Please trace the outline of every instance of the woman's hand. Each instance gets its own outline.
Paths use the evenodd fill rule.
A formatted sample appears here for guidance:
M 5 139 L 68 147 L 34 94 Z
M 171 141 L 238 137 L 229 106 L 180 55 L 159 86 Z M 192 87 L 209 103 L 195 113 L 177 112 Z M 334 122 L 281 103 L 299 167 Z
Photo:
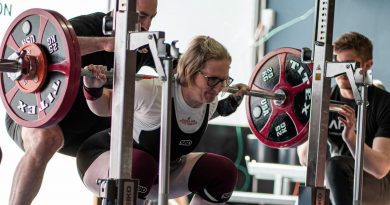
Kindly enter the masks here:
M 249 93 L 250 89 L 250 87 L 245 84 L 239 83 L 237 84 L 235 84 L 230 87 L 233 87 L 238 88 L 238 91 L 232 95 L 237 96 L 238 96 L 242 97 L 247 94 Z
M 92 64 L 87 66 L 83 69 L 88 69 L 92 74 L 94 76 L 84 76 L 83 79 L 84 86 L 88 88 L 99 88 L 103 87 L 106 83 L 107 82 L 107 78 L 105 73 L 106 71 L 106 67 L 101 65 L 94 65 Z

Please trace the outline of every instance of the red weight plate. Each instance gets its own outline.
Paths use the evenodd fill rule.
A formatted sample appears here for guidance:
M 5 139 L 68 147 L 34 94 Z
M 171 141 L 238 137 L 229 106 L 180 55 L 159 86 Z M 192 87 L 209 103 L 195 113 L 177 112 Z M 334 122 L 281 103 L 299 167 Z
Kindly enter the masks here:
M 0 58 L 7 58 L 26 44 L 30 43 L 39 45 L 44 51 L 46 55 L 48 65 L 46 79 L 41 88 L 31 93 L 25 93 L 17 86 L 16 82 L 8 78 L 6 73 L 0 73 L 0 95 L 7 112 L 16 122 L 26 127 L 46 127 L 58 123 L 68 112 L 72 106 L 77 95 L 79 85 L 81 68 L 81 61 L 79 53 L 79 47 L 76 36 L 69 23 L 58 13 L 54 11 L 39 9 L 30 9 L 17 16 L 8 29 L 2 42 L 0 49 Z
M 274 93 L 285 93 L 286 99 L 282 102 L 278 102 L 274 100 L 264 98 L 248 96 L 246 108 L 247 116 L 250 127 L 255 136 L 263 143 L 272 148 L 294 147 L 302 143 L 307 139 L 308 125 L 310 114 L 312 70 L 311 65 L 301 64 L 300 57 L 300 51 L 292 48 L 281 48 L 267 54 L 256 66 L 256 68 L 252 75 L 248 84 L 252 90 L 265 90 Z

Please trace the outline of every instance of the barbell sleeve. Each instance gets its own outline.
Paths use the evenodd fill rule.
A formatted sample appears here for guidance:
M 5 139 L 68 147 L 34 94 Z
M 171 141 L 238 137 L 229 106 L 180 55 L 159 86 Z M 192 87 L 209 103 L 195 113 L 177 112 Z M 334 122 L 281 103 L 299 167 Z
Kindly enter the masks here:
M 2 59 L 0 59 L 0 71 L 3 72 L 17 72 L 21 70 L 21 65 L 18 61 L 14 60 Z
M 252 90 L 251 89 L 247 95 L 249 96 L 265 98 L 270 99 L 278 100 L 282 101 L 286 99 L 286 97 L 284 94 L 274 93 L 273 93 L 266 91 Z M 239 89 L 235 87 L 228 87 L 226 91 L 226 92 L 233 93 L 233 94 L 239 91 Z
M 272 99 L 281 101 L 285 100 L 286 96 L 284 94 L 272 93 L 266 91 L 262 91 L 250 90 L 248 94 L 247 94 L 248 96 L 259 97 L 268 99 Z M 332 100 L 330 100 L 329 108 L 330 112 L 338 112 L 341 106 L 345 105 L 345 103 L 340 101 Z M 226 92 L 233 93 L 233 94 L 239 91 L 239 89 L 235 87 L 228 87 Z

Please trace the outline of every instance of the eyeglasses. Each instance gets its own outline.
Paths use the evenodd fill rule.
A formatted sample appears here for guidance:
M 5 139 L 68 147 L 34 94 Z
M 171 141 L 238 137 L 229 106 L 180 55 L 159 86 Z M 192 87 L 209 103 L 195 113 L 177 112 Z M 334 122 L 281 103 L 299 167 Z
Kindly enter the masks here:
M 224 87 L 228 87 L 232 83 L 234 79 L 229 76 L 228 79 L 221 79 L 217 77 L 210 77 L 205 75 L 200 71 L 198 72 L 207 79 L 207 85 L 210 87 L 214 87 L 218 85 L 220 83 L 222 83 L 223 88 Z

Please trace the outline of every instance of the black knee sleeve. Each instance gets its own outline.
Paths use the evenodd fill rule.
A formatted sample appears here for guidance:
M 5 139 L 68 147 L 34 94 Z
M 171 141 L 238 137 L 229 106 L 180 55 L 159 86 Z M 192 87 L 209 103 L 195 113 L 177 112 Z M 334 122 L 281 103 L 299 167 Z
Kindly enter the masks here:
M 149 193 L 152 186 L 157 176 L 158 172 L 158 165 L 155 159 L 148 153 L 135 148 L 133 148 L 132 157 L 132 178 L 139 179 L 138 196 L 140 198 L 145 199 L 145 196 Z M 87 170 L 96 159 L 99 156 L 103 153 L 110 150 L 110 129 L 97 133 L 86 140 L 80 148 L 77 155 L 77 166 L 81 179 L 83 179 L 84 175 Z
M 195 165 L 191 173 L 189 180 L 189 191 L 196 193 L 206 200 L 215 203 L 220 203 L 228 201 L 233 191 L 236 184 L 237 178 L 237 170 L 233 162 L 229 159 L 225 157 L 211 153 L 207 153 L 201 157 Z
M 156 179 L 158 174 L 158 164 L 151 154 L 145 152 L 138 149 L 133 149 L 132 168 L 132 178 L 138 179 L 139 181 L 138 194 L 138 198 L 145 199 L 145 197 L 149 194 L 150 190 Z

